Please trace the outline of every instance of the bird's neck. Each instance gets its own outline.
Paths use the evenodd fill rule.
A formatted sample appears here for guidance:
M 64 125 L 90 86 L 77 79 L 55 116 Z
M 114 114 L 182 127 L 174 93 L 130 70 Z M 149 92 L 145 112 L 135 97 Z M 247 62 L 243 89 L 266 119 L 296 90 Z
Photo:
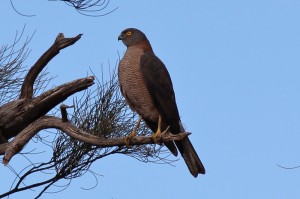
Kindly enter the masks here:
M 134 45 L 135 47 L 143 49 L 144 52 L 152 52 L 153 54 L 153 51 L 151 45 L 148 40 L 144 40 L 146 41 L 142 41 Z

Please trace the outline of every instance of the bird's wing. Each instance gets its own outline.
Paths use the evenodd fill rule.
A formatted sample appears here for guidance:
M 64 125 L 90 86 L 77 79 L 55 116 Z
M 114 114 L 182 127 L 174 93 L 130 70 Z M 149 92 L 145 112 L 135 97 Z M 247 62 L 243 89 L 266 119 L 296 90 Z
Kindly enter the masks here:
M 180 119 L 178 109 L 176 104 L 175 95 L 172 84 L 170 76 L 165 66 L 162 61 L 151 52 L 145 52 L 141 58 L 141 70 L 144 77 L 145 83 L 149 91 L 153 101 L 159 113 L 170 127 L 171 133 L 176 134 L 181 131 L 180 124 Z M 198 173 L 205 173 L 204 167 L 195 150 L 188 137 L 187 137 L 179 141 L 174 141 L 177 147 L 185 161 L 190 171 L 194 177 L 197 177 Z M 174 148 L 174 142 L 170 142 L 165 144 L 170 150 Z
M 170 129 L 173 134 L 180 133 L 180 128 L 179 123 L 180 119 L 179 114 L 176 103 L 175 96 L 171 79 L 169 74 L 163 62 L 156 56 L 150 52 L 145 52 L 141 58 L 141 71 L 145 81 L 146 86 L 149 91 L 155 106 L 162 117 L 169 126 L 170 124 Z

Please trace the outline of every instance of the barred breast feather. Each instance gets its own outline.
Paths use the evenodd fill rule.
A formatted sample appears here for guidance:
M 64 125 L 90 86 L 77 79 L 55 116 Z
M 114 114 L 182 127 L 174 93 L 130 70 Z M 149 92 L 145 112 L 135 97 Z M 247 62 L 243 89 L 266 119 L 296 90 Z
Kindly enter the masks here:
M 159 113 L 155 107 L 149 92 L 147 88 L 141 72 L 141 66 L 140 59 L 144 52 L 141 48 L 136 47 L 132 46 L 127 48 L 127 50 L 124 56 L 120 62 L 118 70 L 119 81 L 122 93 L 125 98 L 126 102 L 130 107 L 134 111 L 138 113 L 142 117 L 154 122 L 158 120 Z

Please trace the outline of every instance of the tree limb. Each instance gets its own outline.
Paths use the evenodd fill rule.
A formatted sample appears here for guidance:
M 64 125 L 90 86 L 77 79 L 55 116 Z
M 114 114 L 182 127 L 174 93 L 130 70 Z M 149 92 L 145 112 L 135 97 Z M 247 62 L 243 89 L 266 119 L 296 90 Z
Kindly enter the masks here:
M 61 50 L 75 43 L 81 38 L 82 34 L 77 35 L 76 37 L 70 38 L 64 38 L 64 36 L 61 32 L 56 38 L 54 43 L 38 60 L 30 69 L 26 76 L 21 88 L 21 93 L 18 100 L 15 100 L 7 103 L 0 107 L 0 144 L 7 142 L 7 140 L 15 136 L 27 126 L 45 114 L 68 97 L 77 92 L 84 90 L 90 86 L 94 84 L 94 77 L 89 77 L 76 80 L 62 85 L 49 90 L 45 92 L 39 96 L 33 98 L 33 86 L 35 81 L 39 74 L 42 70 L 52 58 L 56 56 Z
M 63 33 L 59 33 L 54 43 L 38 60 L 30 69 L 26 76 L 23 84 L 21 89 L 21 93 L 19 99 L 25 99 L 23 98 L 31 99 L 33 96 L 33 85 L 38 75 L 51 59 L 57 55 L 60 51 L 61 50 L 69 46 L 74 44 L 76 42 L 81 38 L 82 34 L 77 35 L 76 37 L 70 38 L 64 38 L 64 37 Z
M 7 140 L 15 136 L 28 125 L 33 122 L 40 117 L 44 115 L 54 107 L 60 103 L 68 97 L 77 92 L 84 90 L 90 86 L 94 84 L 94 76 L 78 79 L 51 89 L 36 97 L 32 99 L 22 99 L 13 101 L 4 105 L 0 109 L 0 121 L 1 133 Z
M 0 154 L 2 155 L 4 154 L 3 160 L 3 164 L 7 164 L 13 156 L 22 150 L 26 143 L 28 143 L 31 138 L 40 131 L 44 129 L 51 128 L 55 128 L 60 130 L 70 136 L 78 140 L 86 143 L 103 147 L 121 146 L 125 146 L 124 138 L 116 138 L 108 139 L 90 134 L 78 128 L 71 123 L 63 121 L 59 118 L 51 116 L 43 116 L 27 127 L 20 133 L 9 143 L 4 145 L 0 145 Z M 163 143 L 170 141 L 180 140 L 191 134 L 185 132 L 181 133 L 174 135 L 175 134 L 166 133 L 162 135 L 159 141 Z M 155 144 L 151 137 L 141 136 L 137 136 L 132 138 L 130 143 L 132 146 L 139 145 L 151 144 Z

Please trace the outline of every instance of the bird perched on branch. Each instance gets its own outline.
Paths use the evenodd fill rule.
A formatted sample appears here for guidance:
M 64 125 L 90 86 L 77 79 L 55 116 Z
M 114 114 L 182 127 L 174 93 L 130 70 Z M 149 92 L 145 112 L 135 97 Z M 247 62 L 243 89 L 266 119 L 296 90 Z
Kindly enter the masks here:
M 154 53 L 150 44 L 150 43 L 144 33 L 137 29 L 133 28 L 129 28 L 122 31 L 117 40 L 122 40 L 127 48 L 124 56 L 119 64 L 118 73 L 119 82 L 122 94 L 125 98 L 126 102 L 132 110 L 138 113 L 140 117 L 134 129 L 125 139 L 126 143 L 130 144 L 130 139 L 134 137 L 141 121 L 143 119 L 147 125 L 154 133 L 152 138 L 156 143 L 162 131 L 169 131 L 173 134 L 177 134 L 181 132 L 185 132 L 180 119 L 172 83 L 170 76 L 164 64 Z M 178 149 L 186 163 L 189 170 L 194 177 L 197 177 L 199 173 L 203 174 L 205 173 L 205 169 L 188 137 L 186 137 L 179 141 L 163 143 L 176 157 L 178 153 L 177 149 Z

